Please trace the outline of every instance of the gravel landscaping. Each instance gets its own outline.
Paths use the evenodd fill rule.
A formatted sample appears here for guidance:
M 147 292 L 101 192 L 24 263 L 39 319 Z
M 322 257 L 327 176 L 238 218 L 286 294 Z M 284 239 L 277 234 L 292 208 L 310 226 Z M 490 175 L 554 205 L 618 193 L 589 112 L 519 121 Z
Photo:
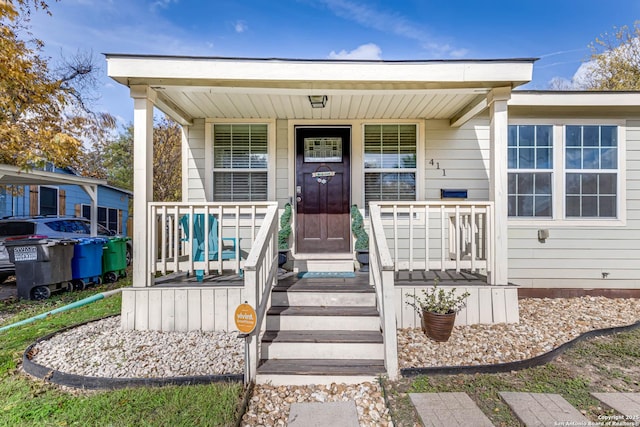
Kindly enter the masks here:
M 119 317 L 112 317 L 64 332 L 37 344 L 32 361 L 63 372 L 100 377 L 160 377 L 243 373 L 244 347 L 236 333 L 218 332 L 193 332 L 121 331 Z M 590 330 L 631 324 L 640 320 L 640 299 L 610 299 L 602 297 L 584 297 L 565 299 L 520 299 L 520 324 L 456 326 L 450 340 L 445 343 L 437 343 L 428 339 L 420 329 L 404 329 L 398 331 L 399 364 L 400 368 L 489 364 L 521 360 L 544 353 Z M 355 400 L 361 426 L 389 425 L 390 419 L 378 384 L 364 383 L 357 385 L 278 387 L 263 385 L 256 386 L 248 409 L 243 419 L 243 425 L 286 425 L 290 404 L 294 402 L 329 402 Z

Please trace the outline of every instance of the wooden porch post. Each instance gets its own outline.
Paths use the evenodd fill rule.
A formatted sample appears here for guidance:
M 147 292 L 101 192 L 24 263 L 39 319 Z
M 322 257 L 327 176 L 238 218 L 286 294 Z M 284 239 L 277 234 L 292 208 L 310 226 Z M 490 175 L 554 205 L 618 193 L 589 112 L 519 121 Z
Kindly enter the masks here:
M 130 95 L 134 100 L 134 139 L 133 158 L 134 179 L 133 188 L 134 192 L 133 211 L 134 216 L 133 237 L 133 287 L 147 287 L 152 285 L 152 280 L 148 262 L 149 249 L 148 242 L 152 240 L 147 237 L 149 220 L 147 210 L 148 202 L 153 201 L 153 108 L 156 95 L 155 91 L 147 86 L 130 86 Z
M 508 110 L 507 103 L 511 95 L 511 87 L 501 87 L 492 89 L 487 98 L 490 114 L 490 175 L 489 180 L 490 200 L 494 202 L 493 217 L 493 243 L 491 252 L 493 260 L 489 277 L 489 284 L 494 285 L 508 285 L 508 189 L 507 158 L 508 132 Z

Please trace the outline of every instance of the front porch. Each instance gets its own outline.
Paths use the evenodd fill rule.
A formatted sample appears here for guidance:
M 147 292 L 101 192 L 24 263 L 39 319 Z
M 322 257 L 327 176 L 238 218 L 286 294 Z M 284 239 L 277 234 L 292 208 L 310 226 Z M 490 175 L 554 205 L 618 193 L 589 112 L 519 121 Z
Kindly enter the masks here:
M 279 280 L 277 257 L 278 210 L 276 203 L 206 203 L 200 204 L 150 203 L 149 258 L 144 268 L 151 273 L 148 287 L 137 284 L 123 291 L 122 326 L 126 329 L 175 331 L 202 330 L 235 330 L 234 312 L 238 305 L 246 302 L 257 309 L 257 328 L 248 338 L 250 353 L 246 376 L 253 379 L 259 373 L 258 364 L 269 358 L 262 357 L 266 338 L 278 332 L 267 328 L 282 324 L 280 319 L 268 320 L 278 303 L 273 296 L 275 290 L 297 283 L 298 288 L 308 282 L 298 281 L 296 271 Z M 437 282 L 444 287 L 455 287 L 457 292 L 470 292 L 467 307 L 458 315 L 457 324 L 518 322 L 517 288 L 513 286 L 490 285 L 492 265 L 491 203 L 487 202 L 371 202 L 370 207 L 370 273 L 356 273 L 356 277 L 335 283 L 328 279 L 314 279 L 329 285 L 329 296 L 335 306 L 349 306 L 352 302 L 340 291 L 356 284 L 371 290 L 376 321 L 371 330 L 381 330 L 381 351 L 386 371 L 391 378 L 398 375 L 396 329 L 418 326 L 420 322 L 414 310 L 405 303 L 408 294 L 415 294 Z M 236 251 L 230 259 L 219 259 L 211 246 L 222 248 L 226 240 L 237 241 Z M 203 230 L 186 234 L 184 228 L 191 229 L 198 215 L 205 218 L 212 215 L 216 229 L 212 230 L 208 221 L 201 222 Z M 303 307 L 324 307 L 326 300 L 303 302 Z M 216 235 L 217 243 L 204 236 Z M 323 339 L 332 339 L 325 329 Z M 196 250 L 208 256 L 196 257 Z

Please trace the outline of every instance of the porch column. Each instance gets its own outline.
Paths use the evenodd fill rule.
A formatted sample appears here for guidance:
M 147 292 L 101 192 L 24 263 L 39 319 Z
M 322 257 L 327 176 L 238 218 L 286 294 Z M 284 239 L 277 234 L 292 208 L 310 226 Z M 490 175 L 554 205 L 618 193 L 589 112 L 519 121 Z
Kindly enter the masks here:
M 492 90 L 486 98 L 490 113 L 490 174 L 489 178 L 490 200 L 494 202 L 493 219 L 493 257 L 492 270 L 489 275 L 489 284 L 494 285 L 508 285 L 508 185 L 507 162 L 508 128 L 508 110 L 507 103 L 511 95 L 511 87 L 500 87 Z
M 153 200 L 153 108 L 156 95 L 155 91 L 147 86 L 131 86 L 130 93 L 134 101 L 133 188 L 134 192 L 133 205 L 133 212 L 134 216 L 133 227 L 133 287 L 147 287 L 152 285 L 152 279 L 148 263 L 149 253 L 148 219 L 147 204 Z

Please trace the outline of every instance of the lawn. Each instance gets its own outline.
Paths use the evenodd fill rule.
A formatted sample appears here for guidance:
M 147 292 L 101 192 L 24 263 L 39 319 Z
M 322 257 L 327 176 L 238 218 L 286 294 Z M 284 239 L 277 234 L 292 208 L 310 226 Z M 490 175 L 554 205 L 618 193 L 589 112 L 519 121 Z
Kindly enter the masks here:
M 117 295 L 77 309 L 54 315 L 42 320 L 0 332 L 0 397 L 0 426 L 103 426 L 107 425 L 128 426 L 227 426 L 235 423 L 243 392 L 243 384 L 216 384 L 212 385 L 125 389 L 113 391 L 87 392 L 68 390 L 29 377 L 18 369 L 24 349 L 37 338 L 58 330 L 64 327 L 120 313 L 121 297 Z M 54 295 L 49 300 L 38 302 L 12 301 L 0 302 L 0 313 L 3 317 L 10 313 L 14 316 L 1 322 L 0 327 L 62 306 L 108 289 L 105 285 L 84 291 Z M 130 285 L 130 280 L 122 280 L 117 284 L 110 287 Z
M 615 413 L 605 408 L 595 399 L 590 396 L 590 392 L 640 392 L 640 328 L 634 331 L 589 339 L 578 344 L 550 363 L 540 366 L 510 373 L 463 375 L 437 375 L 406 378 L 394 383 L 386 383 L 385 386 L 396 426 L 406 426 L 419 425 L 418 417 L 409 400 L 408 393 L 445 392 L 466 392 L 496 426 L 521 426 L 519 422 L 498 395 L 499 391 L 511 391 L 560 394 L 572 405 L 583 412 L 591 421 L 598 422 L 598 415 L 611 415 Z

